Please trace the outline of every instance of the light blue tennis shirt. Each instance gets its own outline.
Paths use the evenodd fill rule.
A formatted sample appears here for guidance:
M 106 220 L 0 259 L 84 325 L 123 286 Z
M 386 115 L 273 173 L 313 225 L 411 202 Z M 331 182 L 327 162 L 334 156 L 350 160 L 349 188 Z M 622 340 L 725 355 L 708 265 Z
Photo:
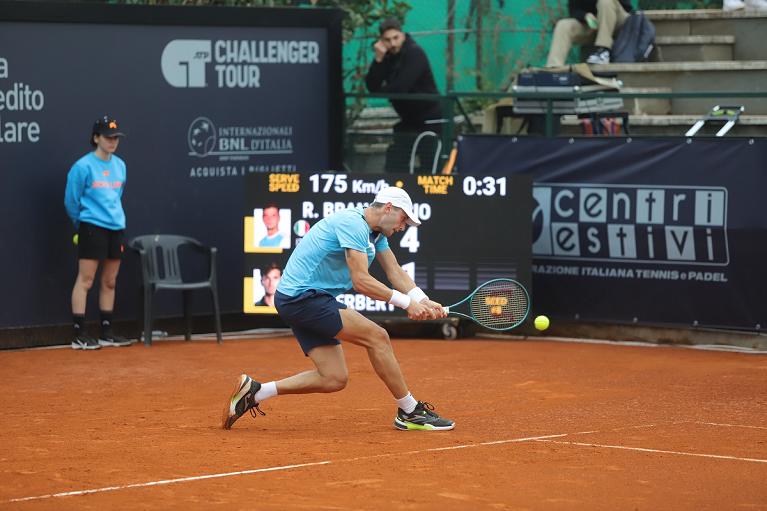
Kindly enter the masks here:
M 368 264 L 371 265 L 376 253 L 390 248 L 385 234 L 372 232 L 364 217 L 364 207 L 345 209 L 325 218 L 310 228 L 307 234 L 294 250 L 288 261 L 277 288 L 280 293 L 290 296 L 296 296 L 310 289 L 322 290 L 336 297 L 352 287 L 352 280 L 345 256 L 345 249 L 349 248 L 368 254 Z

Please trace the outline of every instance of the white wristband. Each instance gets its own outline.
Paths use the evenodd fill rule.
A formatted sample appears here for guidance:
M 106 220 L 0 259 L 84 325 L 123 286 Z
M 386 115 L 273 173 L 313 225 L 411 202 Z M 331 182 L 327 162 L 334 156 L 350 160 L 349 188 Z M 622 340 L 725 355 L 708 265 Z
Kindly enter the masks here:
M 388 303 L 392 304 L 403 309 L 407 309 L 411 303 L 411 299 L 409 296 L 402 293 L 396 290 L 392 290 L 392 295 Z
M 424 299 L 428 299 L 428 297 L 422 289 L 416 286 L 407 293 L 410 298 L 417 303 L 420 303 Z

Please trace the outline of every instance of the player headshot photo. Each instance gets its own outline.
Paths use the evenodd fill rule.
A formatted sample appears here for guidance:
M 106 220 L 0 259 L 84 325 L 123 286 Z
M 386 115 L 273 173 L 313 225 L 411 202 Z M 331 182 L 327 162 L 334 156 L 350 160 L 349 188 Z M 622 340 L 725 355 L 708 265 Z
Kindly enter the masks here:
M 273 251 L 273 249 L 286 249 L 290 248 L 290 240 L 291 210 L 286 208 L 280 209 L 275 203 L 270 203 L 261 208 L 254 209 L 254 230 L 255 228 L 254 237 L 256 247 L 265 251 Z M 261 219 L 260 223 L 257 219 Z
M 260 270 L 254 270 L 254 283 L 257 279 L 256 273 L 260 273 L 260 290 L 258 286 L 254 286 L 254 298 L 256 306 L 263 306 L 274 307 L 274 295 L 282 275 L 282 270 L 277 263 L 273 262 Z M 260 294 L 260 298 L 255 297 Z

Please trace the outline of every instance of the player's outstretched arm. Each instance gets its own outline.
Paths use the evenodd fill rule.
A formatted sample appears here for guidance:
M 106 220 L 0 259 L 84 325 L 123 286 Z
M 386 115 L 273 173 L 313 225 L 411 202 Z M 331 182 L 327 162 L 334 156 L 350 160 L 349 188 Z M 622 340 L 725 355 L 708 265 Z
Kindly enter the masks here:
M 356 250 L 347 248 L 345 251 L 346 261 L 349 268 L 353 286 L 356 291 L 374 299 L 387 301 L 391 298 L 392 290 L 384 284 L 369 274 L 367 254 Z
M 393 290 L 369 274 L 367 254 L 356 250 L 346 248 L 346 261 L 349 268 L 353 286 L 356 291 L 374 299 L 386 301 L 406 310 L 411 319 L 420 320 L 433 318 L 434 314 L 429 307 L 411 300 L 407 295 L 396 289 L 393 295 Z M 402 302 L 397 299 L 396 294 L 401 295 Z
M 408 293 L 418 286 L 408 274 L 404 271 L 391 250 L 387 249 L 377 253 L 376 258 L 386 274 L 393 287 L 402 293 Z M 421 317 L 410 319 L 436 319 L 445 317 L 444 311 L 441 305 L 431 300 L 424 296 L 419 302 L 430 310 Z
M 391 249 L 387 249 L 376 253 L 376 259 L 384 271 L 393 288 L 401 292 L 406 293 L 416 287 L 416 283 L 412 279 L 402 268 Z

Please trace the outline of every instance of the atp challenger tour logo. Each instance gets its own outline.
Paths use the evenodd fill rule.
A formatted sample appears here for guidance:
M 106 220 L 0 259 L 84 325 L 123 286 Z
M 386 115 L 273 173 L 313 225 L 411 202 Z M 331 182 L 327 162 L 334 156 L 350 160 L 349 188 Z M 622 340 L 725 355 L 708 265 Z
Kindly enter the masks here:
M 695 265 L 726 266 L 729 262 L 727 235 L 727 189 L 722 187 L 643 186 L 563 183 L 547 183 L 533 188 L 533 196 L 537 203 L 533 213 L 533 253 L 536 258 L 581 261 L 642 262 Z
M 175 87 L 185 88 L 206 87 L 207 85 L 205 72 L 207 63 L 211 62 L 211 41 L 201 40 L 172 40 L 164 49 L 161 58 L 161 68 L 164 77 L 169 84 Z
M 208 88 L 208 69 L 212 63 L 214 82 L 216 88 L 261 88 L 261 64 L 289 65 L 294 64 L 319 64 L 319 45 L 316 41 L 276 40 L 225 40 L 177 39 L 169 42 L 163 50 L 161 58 L 161 68 L 164 78 L 171 86 L 181 88 Z

